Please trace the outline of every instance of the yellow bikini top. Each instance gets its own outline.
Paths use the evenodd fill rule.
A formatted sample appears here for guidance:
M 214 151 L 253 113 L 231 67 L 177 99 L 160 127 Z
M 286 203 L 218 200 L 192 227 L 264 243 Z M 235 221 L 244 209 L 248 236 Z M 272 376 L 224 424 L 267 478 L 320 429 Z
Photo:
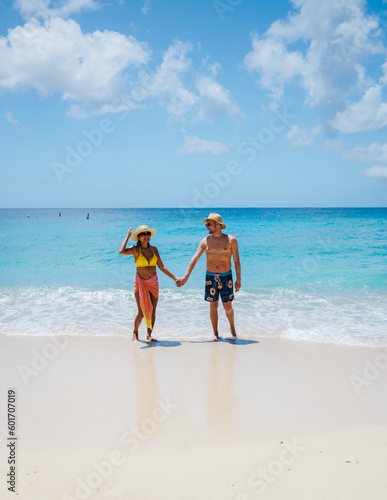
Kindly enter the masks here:
M 148 261 L 144 255 L 142 255 L 141 250 L 141 246 L 139 250 L 140 254 L 138 258 L 135 263 L 136 267 L 145 267 L 156 266 L 156 265 L 158 258 L 155 253 L 153 249 L 152 248 L 153 254 L 153 256 L 150 262 L 148 262 Z

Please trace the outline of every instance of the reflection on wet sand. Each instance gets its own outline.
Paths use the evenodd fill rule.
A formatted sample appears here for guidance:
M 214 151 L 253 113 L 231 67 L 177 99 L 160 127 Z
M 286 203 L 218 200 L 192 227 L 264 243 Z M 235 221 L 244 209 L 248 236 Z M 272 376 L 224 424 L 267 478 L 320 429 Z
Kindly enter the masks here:
M 206 416 L 206 434 L 218 439 L 224 436 L 229 437 L 237 432 L 240 419 L 238 398 L 235 388 L 235 346 L 230 342 L 217 342 L 212 345 L 209 361 L 207 387 L 205 400 Z
M 133 345 L 134 358 L 134 365 L 135 377 L 134 382 L 136 386 L 136 397 L 137 419 L 140 423 L 144 418 L 149 418 L 152 414 L 156 404 L 156 400 L 160 399 L 159 389 L 157 385 L 155 364 L 154 360 L 155 352 L 153 349 L 139 350 L 137 345 Z

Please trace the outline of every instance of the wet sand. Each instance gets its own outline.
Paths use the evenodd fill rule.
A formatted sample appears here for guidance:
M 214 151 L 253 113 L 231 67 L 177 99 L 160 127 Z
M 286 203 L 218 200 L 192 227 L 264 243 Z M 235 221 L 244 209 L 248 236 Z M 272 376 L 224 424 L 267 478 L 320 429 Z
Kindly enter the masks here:
M 16 393 L 16 495 L 7 490 L 6 475 L 9 471 L 6 424 L 0 426 L 3 449 L 1 454 L 2 498 L 48 500 L 90 499 L 97 500 L 175 500 L 324 499 L 385 499 L 387 495 L 385 467 L 387 460 L 387 350 L 262 338 L 257 340 L 183 341 L 136 342 L 120 337 L 60 337 L 56 339 L 45 337 L 0 336 L 2 413 L 7 409 L 7 392 L 11 387 Z

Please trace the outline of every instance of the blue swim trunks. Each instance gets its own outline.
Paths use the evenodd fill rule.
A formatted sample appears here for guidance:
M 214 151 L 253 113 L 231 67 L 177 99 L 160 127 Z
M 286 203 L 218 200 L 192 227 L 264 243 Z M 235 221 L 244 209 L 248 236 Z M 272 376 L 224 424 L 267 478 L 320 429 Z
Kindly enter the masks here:
M 205 301 L 212 302 L 217 302 L 219 299 L 219 294 L 223 302 L 229 302 L 234 300 L 233 283 L 232 273 L 230 269 L 230 271 L 223 273 L 218 274 L 207 271 L 206 273 L 205 296 Z

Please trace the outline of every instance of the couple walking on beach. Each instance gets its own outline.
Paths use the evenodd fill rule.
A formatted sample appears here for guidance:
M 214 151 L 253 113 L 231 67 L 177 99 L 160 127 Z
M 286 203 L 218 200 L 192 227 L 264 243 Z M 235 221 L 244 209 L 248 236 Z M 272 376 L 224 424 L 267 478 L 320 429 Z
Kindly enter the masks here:
M 234 322 L 234 315 L 232 304 L 234 299 L 233 282 L 231 267 L 231 258 L 233 256 L 236 274 L 235 290 L 239 291 L 241 284 L 241 267 L 239 258 L 238 245 L 236 238 L 221 231 L 227 227 L 219 214 L 212 213 L 203 221 L 210 235 L 202 239 L 196 252 L 192 258 L 183 277 L 177 278 L 166 268 L 162 261 L 157 248 L 150 245 L 150 240 L 156 233 L 156 229 L 149 229 L 147 225 L 139 226 L 132 235 L 133 227 L 129 229 L 128 233 L 119 250 L 121 255 L 133 255 L 137 270 L 134 281 L 134 292 L 138 310 L 134 323 L 133 340 L 138 340 L 138 329 L 144 317 L 147 328 L 147 340 L 151 342 L 155 319 L 159 289 L 156 265 L 162 272 L 175 281 L 177 287 L 183 286 L 188 280 L 191 273 L 202 254 L 206 251 L 207 265 L 205 288 L 205 300 L 210 303 L 210 316 L 215 340 L 219 338 L 218 331 L 218 305 L 220 296 L 229 322 L 232 336 L 237 337 Z M 137 245 L 126 248 L 129 238 L 135 241 Z

